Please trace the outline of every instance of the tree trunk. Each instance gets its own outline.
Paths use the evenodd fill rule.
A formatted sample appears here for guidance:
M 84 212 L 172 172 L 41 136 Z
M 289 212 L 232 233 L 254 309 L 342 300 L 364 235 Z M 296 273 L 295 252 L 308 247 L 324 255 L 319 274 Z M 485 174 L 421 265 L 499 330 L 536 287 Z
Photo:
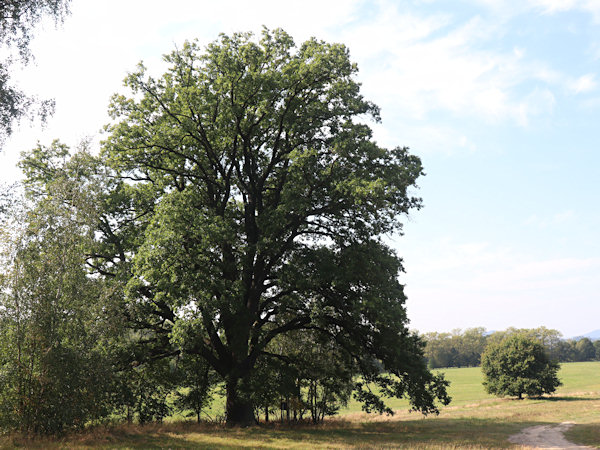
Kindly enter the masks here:
M 290 404 L 289 397 L 287 397 L 286 402 L 286 419 L 289 424 L 290 421 Z
M 240 379 L 229 379 L 226 384 L 226 424 L 229 426 L 237 426 L 246 427 L 255 424 L 254 412 L 252 403 L 248 396 L 248 392 L 244 392 L 244 389 L 240 389 Z

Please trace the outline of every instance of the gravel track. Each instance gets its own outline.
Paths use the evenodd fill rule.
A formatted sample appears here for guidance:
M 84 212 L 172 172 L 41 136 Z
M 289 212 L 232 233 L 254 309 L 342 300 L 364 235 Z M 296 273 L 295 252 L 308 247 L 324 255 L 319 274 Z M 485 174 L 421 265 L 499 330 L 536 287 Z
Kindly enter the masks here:
M 566 440 L 563 433 L 575 424 L 571 422 L 564 422 L 558 425 L 544 425 L 529 427 L 524 429 L 519 433 L 509 437 L 509 441 L 512 443 L 534 448 L 547 449 L 590 449 L 593 447 L 581 446 L 573 443 Z

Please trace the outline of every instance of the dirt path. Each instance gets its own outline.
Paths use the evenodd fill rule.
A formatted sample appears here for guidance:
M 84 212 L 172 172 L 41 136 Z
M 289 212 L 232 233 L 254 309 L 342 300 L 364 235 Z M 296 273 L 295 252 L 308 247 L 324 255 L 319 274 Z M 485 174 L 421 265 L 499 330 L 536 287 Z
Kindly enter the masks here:
M 564 422 L 558 425 L 547 425 L 535 426 L 526 428 L 519 433 L 510 437 L 509 440 L 511 443 L 518 444 L 535 448 L 548 449 L 590 449 L 591 447 L 577 445 L 566 440 L 563 434 L 566 431 L 574 424 L 570 422 Z

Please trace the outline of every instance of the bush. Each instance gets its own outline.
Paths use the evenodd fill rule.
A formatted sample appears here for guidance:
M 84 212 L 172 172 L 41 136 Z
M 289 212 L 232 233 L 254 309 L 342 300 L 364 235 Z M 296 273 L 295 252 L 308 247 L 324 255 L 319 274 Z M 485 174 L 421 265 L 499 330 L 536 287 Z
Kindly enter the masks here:
M 488 393 L 500 396 L 517 396 L 520 400 L 525 393 L 530 397 L 538 397 L 546 393 L 553 393 L 561 383 L 556 375 L 560 364 L 549 359 L 541 343 L 529 337 L 522 335 L 510 335 L 501 341 L 489 344 L 482 356 L 482 369 L 484 376 L 484 385 Z

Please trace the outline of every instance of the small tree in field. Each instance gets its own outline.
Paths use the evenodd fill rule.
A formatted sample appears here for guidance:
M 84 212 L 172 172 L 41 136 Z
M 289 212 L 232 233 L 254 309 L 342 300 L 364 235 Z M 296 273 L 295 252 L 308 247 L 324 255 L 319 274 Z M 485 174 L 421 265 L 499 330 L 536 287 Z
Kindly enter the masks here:
M 511 335 L 501 341 L 489 344 L 482 356 L 482 368 L 484 376 L 484 385 L 488 393 L 500 396 L 511 395 L 522 399 L 523 394 L 533 397 L 538 397 L 546 393 L 552 393 L 562 384 L 557 377 L 557 372 L 560 364 L 549 359 L 541 343 L 529 337 L 521 335 Z

